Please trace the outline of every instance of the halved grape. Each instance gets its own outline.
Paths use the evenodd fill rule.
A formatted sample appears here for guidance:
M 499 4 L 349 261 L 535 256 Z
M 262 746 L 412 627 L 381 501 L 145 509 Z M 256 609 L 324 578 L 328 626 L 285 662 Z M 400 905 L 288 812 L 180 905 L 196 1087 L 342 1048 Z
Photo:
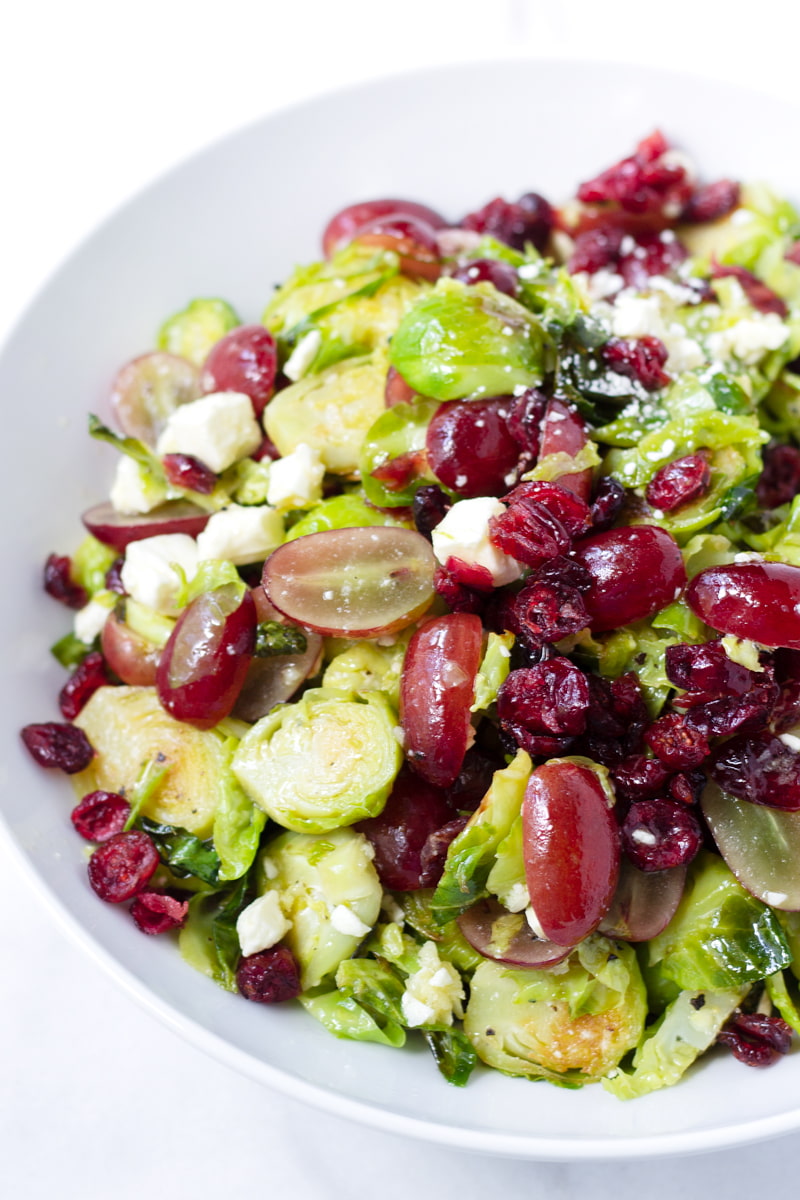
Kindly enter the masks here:
M 800 812 L 781 810 L 751 803 L 722 791 L 712 780 L 708 782 L 701 800 L 703 814 L 725 862 L 742 885 L 759 900 L 775 908 L 792 911 L 800 911 Z
M 446 223 L 442 216 L 425 205 L 413 201 L 398 199 L 378 199 L 354 204 L 341 210 L 332 217 L 324 231 L 322 241 L 325 256 L 330 257 L 354 238 L 359 230 L 372 221 L 393 214 L 402 214 L 426 222 L 435 229 L 442 228 Z
M 155 684 L 158 664 L 161 653 L 161 649 L 133 630 L 113 610 L 107 618 L 101 633 L 101 645 L 104 658 L 113 672 L 126 684 L 133 686 L 151 686 Z
M 643 525 L 622 527 L 592 535 L 577 544 L 574 551 L 575 559 L 590 572 L 592 583 L 584 597 L 592 632 L 615 629 L 624 624 L 650 616 L 675 600 L 686 582 L 686 573 L 680 549 L 674 538 L 658 526 Z
M 165 352 L 156 352 L 139 356 L 121 368 L 113 381 L 110 402 L 120 426 L 125 434 L 138 439 L 154 449 L 159 436 L 172 412 L 180 406 L 201 396 L 200 369 L 184 358 Z
M 555 965 L 568 957 L 574 947 L 562 946 L 540 938 L 534 934 L 523 913 L 511 913 L 494 899 L 483 899 L 457 917 L 457 922 L 467 941 L 485 958 L 518 967 L 541 968 Z
M 459 775 L 467 748 L 471 728 L 470 707 L 474 699 L 476 675 L 480 664 L 482 645 L 482 627 L 480 617 L 463 612 L 449 614 L 429 620 L 413 635 L 406 653 L 401 680 L 401 722 L 404 732 L 404 747 L 407 759 L 415 772 L 430 783 L 445 788 L 453 784 Z
M 587 431 L 585 423 L 576 409 L 557 398 L 551 398 L 549 402 L 543 419 L 539 455 L 541 460 L 550 455 L 562 453 L 574 458 L 587 443 Z M 558 483 L 588 502 L 592 487 L 592 470 L 588 468 L 581 471 L 557 476 Z
M 291 621 L 325 635 L 352 637 L 371 637 L 392 633 L 408 625 L 424 613 L 434 596 L 433 581 L 435 562 L 430 543 L 415 531 L 394 527 L 358 527 L 317 532 L 279 546 L 265 562 L 262 583 L 269 599 Z
M 160 658 L 156 681 L 159 700 L 169 714 L 200 729 L 210 729 L 231 712 L 243 684 L 253 651 L 256 625 L 256 608 L 249 591 L 242 595 L 236 585 L 229 584 L 200 595 L 183 612 Z
M 82 515 L 82 521 L 91 534 L 103 543 L 122 551 L 132 542 L 163 534 L 184 533 L 194 538 L 203 530 L 211 515 L 188 501 L 171 501 L 141 516 L 118 513 L 108 501 L 92 507 Z
M 634 942 L 648 941 L 662 931 L 670 921 L 680 902 L 683 893 L 687 867 L 683 865 L 656 872 L 642 872 L 624 856 L 621 860 L 619 881 L 610 908 L 598 926 L 599 931 L 609 937 L 615 937 Z
M 719 631 L 766 645 L 800 649 L 800 567 L 779 562 L 761 562 L 752 561 L 709 568 L 700 572 L 692 581 L 685 595 L 689 606 L 707 624 Z

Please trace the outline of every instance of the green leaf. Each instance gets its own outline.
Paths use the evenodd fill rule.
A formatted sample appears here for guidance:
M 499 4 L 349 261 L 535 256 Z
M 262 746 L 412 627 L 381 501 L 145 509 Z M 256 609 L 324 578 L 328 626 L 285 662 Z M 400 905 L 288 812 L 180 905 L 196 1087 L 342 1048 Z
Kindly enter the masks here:
M 135 784 L 128 797 L 130 808 L 130 813 L 125 825 L 125 831 L 131 829 L 138 820 L 140 811 L 153 795 L 162 782 L 169 769 L 169 765 L 164 765 L 157 757 L 145 763 Z
M 80 664 L 97 646 L 97 639 L 90 645 L 78 638 L 74 633 L 70 632 L 63 636 L 50 647 L 50 652 L 63 667 L 74 667 Z
M 259 847 L 261 835 L 266 823 L 266 814 L 247 797 L 230 769 L 230 760 L 238 743 L 237 739 L 229 738 L 225 745 L 228 761 L 226 767 L 220 772 L 219 799 L 214 819 L 212 841 L 219 859 L 219 881 L 227 881 L 237 879 L 244 875 L 251 867 Z
M 208 842 L 203 842 L 194 835 L 182 828 L 158 823 L 146 817 L 140 817 L 135 824 L 153 840 L 162 860 L 179 878 L 182 873 L 192 875 L 211 885 L 216 885 L 220 877 L 221 864 L 216 849 Z
M 277 621 L 267 621 L 261 623 L 257 626 L 254 653 L 257 657 L 263 658 L 293 654 L 302 654 L 307 648 L 307 638 L 301 629 L 292 625 L 287 625 Z
M 423 1033 L 441 1074 L 452 1085 L 462 1087 L 466 1085 L 473 1070 L 477 1063 L 477 1055 L 466 1035 L 460 1030 L 446 1026 L 424 1028 Z

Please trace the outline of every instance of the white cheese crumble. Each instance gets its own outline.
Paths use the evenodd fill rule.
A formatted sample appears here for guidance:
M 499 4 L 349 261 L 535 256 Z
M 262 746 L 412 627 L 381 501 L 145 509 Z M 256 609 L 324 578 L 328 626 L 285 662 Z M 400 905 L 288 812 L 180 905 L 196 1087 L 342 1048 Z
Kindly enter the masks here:
M 198 563 L 198 553 L 196 541 L 185 534 L 163 534 L 129 543 L 121 571 L 121 578 L 124 588 L 134 600 L 163 614 L 174 615 L 177 611 L 177 598 L 180 586 L 180 578 L 172 564 L 179 566 L 188 580 L 194 577 Z
M 477 497 L 456 502 L 432 532 L 433 551 L 437 560 L 444 566 L 449 557 L 456 557 L 467 563 L 479 565 L 488 569 L 492 576 L 494 586 L 503 586 L 519 578 L 523 570 L 518 562 L 505 554 L 489 540 L 489 520 L 506 511 L 500 500 L 490 497 Z
M 331 911 L 330 918 L 333 928 L 344 935 L 362 938 L 370 931 L 371 927 L 363 922 L 347 904 L 338 904 Z
M 75 635 L 79 640 L 88 645 L 92 644 L 96 637 L 100 635 L 107 619 L 117 600 L 117 596 L 110 592 L 103 592 L 91 599 L 86 605 L 76 612 L 73 626 Z
M 260 446 L 263 435 L 255 416 L 250 398 L 242 392 L 218 392 L 209 394 L 177 408 L 170 416 L 157 444 L 157 453 L 161 456 L 170 453 L 179 453 L 196 457 L 216 473 L 220 473 L 238 461 L 250 455 Z
M 306 507 L 317 503 L 322 497 L 322 485 L 325 469 L 318 450 L 305 443 L 299 443 L 291 453 L 279 459 L 271 464 L 267 496 L 268 503 L 280 510 Z
M 131 457 L 124 455 L 118 462 L 110 493 L 110 501 L 116 512 L 123 514 L 146 514 L 164 502 L 168 495 L 166 487 L 155 480 Z
M 279 942 L 292 926 L 292 922 L 285 917 L 280 905 L 279 893 L 275 890 L 270 890 L 247 906 L 237 918 L 236 929 L 243 955 L 248 956 L 271 948 Z
M 732 357 L 747 365 L 754 365 L 768 352 L 778 349 L 783 345 L 789 335 L 789 331 L 777 313 L 755 313 L 740 319 L 726 329 L 710 333 L 707 340 L 709 351 L 712 357 L 723 361 Z
M 502 901 L 510 912 L 515 913 L 523 911 L 530 906 L 530 899 L 527 886 L 523 883 L 518 882 L 511 885 Z
M 791 750 L 794 752 L 800 752 L 800 737 L 791 733 L 784 733 L 779 735 L 779 739 Z
M 696 340 L 688 336 L 684 327 L 678 322 L 669 320 L 664 310 L 672 305 L 672 299 L 664 290 L 645 295 L 640 295 L 629 289 L 619 293 L 611 314 L 611 327 L 614 335 L 623 338 L 655 337 L 662 341 L 668 352 L 666 371 L 676 374 L 701 366 L 706 360 L 704 352 Z
M 273 508 L 266 505 L 246 506 L 232 504 L 212 515 L 203 531 L 197 536 L 198 561 L 213 559 L 227 560 L 238 566 L 262 561 L 283 540 L 284 524 L 282 516 Z
M 440 960 L 436 943 L 427 940 L 419 949 L 419 969 L 408 977 L 401 1001 L 402 1011 L 408 1025 L 413 1027 L 428 1023 L 452 1024 L 453 1016 L 462 1017 L 465 994 L 458 971 L 448 962 Z
M 300 339 L 283 367 L 283 372 L 286 377 L 295 382 L 304 377 L 313 363 L 322 344 L 322 336 L 319 330 L 312 330 Z

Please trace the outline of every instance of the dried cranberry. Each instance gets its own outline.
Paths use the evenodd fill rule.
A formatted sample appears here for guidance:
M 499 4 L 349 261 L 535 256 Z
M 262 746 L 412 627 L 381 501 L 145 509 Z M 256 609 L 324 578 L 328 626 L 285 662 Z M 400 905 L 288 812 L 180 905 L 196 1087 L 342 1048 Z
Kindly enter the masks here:
M 627 856 L 638 869 L 649 873 L 687 864 L 694 858 L 702 846 L 703 836 L 699 821 L 693 810 L 678 802 L 668 799 L 653 799 L 634 802 L 630 807 L 621 830 L 622 845 Z
M 611 682 L 596 675 L 589 675 L 590 705 L 587 717 L 587 730 L 585 752 L 611 768 L 641 749 L 642 732 L 646 724 L 647 714 L 638 678 L 630 672 Z
M 438 485 L 430 484 L 418 488 L 414 496 L 412 504 L 413 518 L 417 531 L 430 540 L 432 530 L 438 526 L 452 505 L 452 501 Z
M 779 694 L 778 685 L 768 680 L 742 697 L 724 697 L 717 699 L 706 700 L 693 706 L 687 711 L 685 719 L 688 727 L 699 730 L 707 736 L 728 736 L 738 732 L 760 729 L 767 723 Z M 689 697 L 685 696 L 680 699 L 684 701 Z
M 542 433 L 542 423 L 549 400 L 544 393 L 534 388 L 529 388 L 511 401 L 507 421 L 508 430 L 526 454 L 534 461 L 538 456 Z
M 268 1004 L 280 1002 L 297 997 L 301 991 L 299 968 L 290 950 L 286 947 L 279 944 L 267 950 L 241 959 L 236 974 L 236 980 L 239 991 L 243 997 L 251 1001 Z
M 145 887 L 159 865 L 159 857 L 155 845 L 147 834 L 138 831 L 116 833 L 94 851 L 89 861 L 88 868 L 89 881 L 93 889 L 100 898 L 109 903 L 120 903 L 131 899 Z
M 59 706 L 64 717 L 68 720 L 74 720 L 91 696 L 97 689 L 110 683 L 103 655 L 97 650 L 86 656 L 77 666 L 59 694 Z
M 755 734 L 740 734 L 725 743 L 715 751 L 710 766 L 710 775 L 723 790 L 753 803 L 793 811 L 800 809 L 800 756 L 775 735 L 766 731 Z
M 691 193 L 691 183 L 683 166 L 676 162 L 663 161 L 669 147 L 661 132 L 656 131 L 637 145 L 634 154 L 620 161 L 593 179 L 580 185 L 577 195 L 582 203 L 613 203 L 629 214 L 654 212 L 668 216 L 677 216 L 685 205 Z
M 575 588 L 560 582 L 534 579 L 523 587 L 516 597 L 515 608 L 521 633 L 532 642 L 555 642 L 586 627 L 589 621 L 581 593 Z
M 560 656 L 529 668 L 512 671 L 500 687 L 497 698 L 497 712 L 501 725 L 513 734 L 516 727 L 520 727 L 537 736 L 548 735 L 573 737 L 583 732 L 590 701 L 589 684 L 583 672 L 566 658 Z
M 119 794 L 101 790 L 97 790 L 85 795 L 73 809 L 71 815 L 72 823 L 78 833 L 86 840 L 101 843 L 108 841 L 110 837 L 122 832 L 130 814 L 130 806 L 127 800 Z
M 646 487 L 646 499 L 653 508 L 662 511 L 671 511 L 704 495 L 710 487 L 711 473 L 707 458 L 702 454 L 693 454 L 675 460 L 661 468 Z
M 451 556 L 444 566 L 436 566 L 433 582 L 435 590 L 453 612 L 481 613 L 487 603 L 489 593 L 485 587 L 477 588 L 463 581 L 464 571 L 470 571 L 473 578 L 478 577 L 485 584 L 487 576 L 490 589 L 492 585 L 491 576 L 487 569 L 471 564 L 467 564 Z M 476 576 L 479 571 L 486 571 L 486 576 Z
M 626 252 L 626 242 L 623 243 L 616 269 L 621 276 L 626 286 L 642 290 L 649 286 L 650 277 L 670 275 L 689 256 L 686 247 L 679 241 L 671 230 L 665 230 L 657 234 L 640 234 L 636 239 L 633 248 Z
M 121 578 L 121 573 L 124 562 L 124 556 L 119 556 L 111 565 L 106 573 L 104 582 L 106 589 L 120 595 L 125 595 L 126 591 Z
M 671 796 L 680 803 L 691 805 L 698 803 L 706 783 L 706 777 L 703 771 L 695 769 L 690 771 L 677 773 L 670 778 L 668 787 Z
M 591 514 L 586 502 L 572 491 L 556 482 L 533 481 L 519 484 L 504 498 L 511 507 L 523 500 L 531 500 L 541 504 L 553 514 L 563 526 L 571 538 L 580 537 L 591 528 Z
M 94 756 L 94 750 L 83 730 L 73 725 L 57 723 L 29 724 L 21 730 L 22 740 L 37 763 L 43 767 L 60 769 L 69 774 L 80 772 L 88 766 Z
M 722 643 L 718 640 L 702 644 L 691 644 L 681 643 L 667 647 L 665 657 L 665 670 L 668 680 L 677 687 L 693 692 L 706 693 L 711 696 L 742 696 L 750 690 L 758 679 L 749 669 L 729 658 Z
M 783 318 L 788 315 L 788 309 L 784 301 L 771 289 L 751 272 L 743 267 L 735 265 L 724 265 L 712 262 L 711 276 L 715 279 L 730 277 L 737 279 L 745 293 L 751 305 L 760 312 L 767 313 L 774 313 Z
M 737 1013 L 726 1024 L 717 1036 L 717 1041 L 730 1049 L 736 1059 L 752 1067 L 765 1067 L 771 1065 L 781 1056 L 788 1054 L 791 1045 L 792 1028 L 780 1017 L 756 1013 L 749 1014 Z
M 275 444 L 269 437 L 265 435 L 260 445 L 250 456 L 256 462 L 266 459 L 273 461 L 278 460 L 281 456 L 280 452 Z M 291 380 L 279 373 L 275 387 L 276 392 L 291 384 Z
M 671 381 L 671 376 L 662 369 L 668 358 L 667 348 L 658 338 L 649 336 L 632 339 L 611 338 L 602 348 L 602 355 L 605 362 L 614 372 L 636 380 L 648 391 L 654 391 L 667 386 Z
M 463 829 L 469 819 L 466 814 L 453 819 L 439 829 L 429 835 L 422 849 L 420 856 L 421 871 L 420 880 L 422 887 L 435 887 L 443 872 L 450 844 Z
M 43 574 L 43 586 L 47 594 L 70 608 L 77 610 L 85 606 L 89 600 L 86 590 L 71 578 L 71 559 L 67 556 L 59 556 L 55 554 L 50 554 L 45 563 Z
M 611 528 L 622 511 L 625 500 L 625 490 L 622 484 L 612 476 L 602 476 L 597 485 L 590 510 L 593 530 L 598 532 Z
M 667 766 L 675 770 L 691 769 L 700 765 L 709 753 L 709 744 L 702 731 L 688 727 L 684 718 L 678 714 L 672 713 L 661 717 L 645 731 L 644 738 L 647 744 L 658 758 Z
M 738 206 L 740 199 L 740 183 L 727 179 L 722 179 L 700 186 L 694 191 L 680 217 L 681 222 L 690 223 L 701 223 L 716 220 L 730 213 Z
M 470 261 L 454 270 L 451 274 L 453 278 L 468 285 L 486 282 L 491 283 L 497 291 L 515 297 L 519 289 L 519 278 L 513 266 L 499 260 L 482 258 Z
M 623 230 L 613 225 L 599 225 L 578 234 L 574 241 L 573 251 L 567 267 L 571 273 L 585 272 L 593 275 L 601 269 L 613 267 L 618 263 L 620 249 L 624 236 Z
M 413 480 L 420 477 L 427 470 L 427 457 L 424 450 L 412 450 L 393 458 L 373 469 L 371 473 L 372 477 L 383 485 L 388 491 L 399 492 L 409 487 Z
M 188 911 L 188 899 L 181 900 L 167 893 L 146 888 L 136 896 L 130 910 L 132 918 L 141 932 L 150 935 L 155 935 L 179 928 L 184 924 Z
M 209 494 L 213 491 L 216 484 L 216 475 L 205 463 L 193 456 L 177 453 L 165 455 L 162 460 L 165 475 L 169 483 L 176 487 L 190 490 L 203 494 Z
M 773 509 L 789 502 L 800 492 L 800 449 L 787 444 L 778 444 L 768 447 L 763 453 L 763 469 L 756 488 L 756 497 L 760 506 L 765 509 Z
M 503 513 L 490 518 L 489 527 L 490 540 L 507 554 L 530 567 L 537 567 L 549 558 L 567 553 L 571 545 L 571 539 L 563 524 L 541 502 L 523 497 L 517 501 Z
M 650 799 L 663 792 L 669 778 L 669 771 L 659 759 L 637 754 L 628 757 L 613 767 L 612 771 L 616 792 L 622 799 L 630 802 Z
M 491 236 L 519 250 L 524 250 L 526 243 L 532 243 L 539 251 L 543 250 L 549 237 L 553 222 L 553 213 L 548 201 L 535 193 L 526 193 L 516 204 L 497 197 L 482 208 L 466 216 L 460 223 L 462 228 Z
M 387 408 L 400 403 L 411 403 L 415 398 L 417 393 L 394 367 L 390 366 L 388 370 L 384 394 L 384 401 Z
M 460 771 L 455 783 L 446 789 L 448 801 L 453 809 L 473 811 L 477 807 L 487 791 L 492 781 L 494 773 L 503 763 L 489 757 L 474 745 L 467 751 Z

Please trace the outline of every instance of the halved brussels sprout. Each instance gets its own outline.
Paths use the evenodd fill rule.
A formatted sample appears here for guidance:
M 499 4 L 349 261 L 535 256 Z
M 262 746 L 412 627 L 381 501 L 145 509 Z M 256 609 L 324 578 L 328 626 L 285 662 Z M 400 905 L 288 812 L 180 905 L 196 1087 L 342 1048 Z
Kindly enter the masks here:
M 422 395 L 442 401 L 478 396 L 509 395 L 517 386 L 528 387 L 540 383 L 547 367 L 549 340 L 540 321 L 521 305 L 488 284 L 466 286 L 452 279 L 439 280 L 434 291 L 416 304 L 400 323 L 391 343 L 390 355 L 392 364 L 415 391 Z
M 154 687 L 101 687 L 91 697 L 74 722 L 84 731 L 97 753 L 88 768 L 71 777 L 79 797 L 98 789 L 129 795 L 146 764 L 157 758 L 166 771 L 163 780 L 142 807 L 141 814 L 162 823 L 181 827 L 203 840 L 211 835 L 222 790 L 223 775 L 227 768 L 224 741 L 212 731 L 202 731 L 172 718 L 161 707 Z
M 333 529 L 393 525 L 412 527 L 408 521 L 397 520 L 367 503 L 359 496 L 349 492 L 324 500 L 309 511 L 294 524 L 286 535 L 285 541 L 290 541 L 302 536 Z
M 317 374 L 306 377 L 280 391 L 265 409 L 264 424 L 267 433 L 283 456 L 292 453 L 300 443 L 305 443 L 318 451 L 327 469 L 333 473 L 348 474 L 357 470 L 361 444 L 371 425 L 384 410 L 384 391 L 387 366 L 384 356 L 377 353 L 369 357 L 344 360 Z
M 397 718 L 382 692 L 371 692 L 361 699 L 350 692 L 321 688 L 308 690 L 297 703 L 280 707 L 254 725 L 242 740 L 233 758 L 233 771 L 252 800 L 285 828 L 300 832 L 321 833 L 377 815 L 382 810 L 403 759 L 395 733 Z
M 344 932 L 335 926 L 342 923 L 333 913 L 342 905 L 365 927 L 371 928 L 378 918 L 383 893 L 372 859 L 372 849 L 364 834 L 343 827 L 319 837 L 292 832 L 281 835 L 269 844 L 262 858 L 263 871 L 260 893 L 275 889 L 279 894 L 281 910 L 293 924 L 285 938 L 301 969 L 301 982 L 304 992 L 334 973 L 341 962 L 351 956 L 364 935 Z
M 616 1066 L 627 1052 L 637 1045 L 642 1035 L 647 1009 L 644 987 L 633 948 L 592 934 L 558 970 L 538 969 L 513 970 L 488 960 L 479 966 L 472 978 L 464 1028 L 481 1060 L 508 1074 L 550 1079 L 572 1087 L 598 1080 Z
M 394 705 L 398 704 L 401 672 L 409 637 L 401 634 L 392 646 L 381 646 L 369 641 L 356 642 L 331 660 L 323 676 L 323 687 L 362 694 L 379 690 L 387 695 Z
M 203 298 L 191 301 L 186 308 L 167 319 L 159 330 L 157 344 L 160 349 L 187 359 L 199 367 L 203 365 L 212 347 L 224 336 L 243 322 L 229 303 L 219 298 Z

